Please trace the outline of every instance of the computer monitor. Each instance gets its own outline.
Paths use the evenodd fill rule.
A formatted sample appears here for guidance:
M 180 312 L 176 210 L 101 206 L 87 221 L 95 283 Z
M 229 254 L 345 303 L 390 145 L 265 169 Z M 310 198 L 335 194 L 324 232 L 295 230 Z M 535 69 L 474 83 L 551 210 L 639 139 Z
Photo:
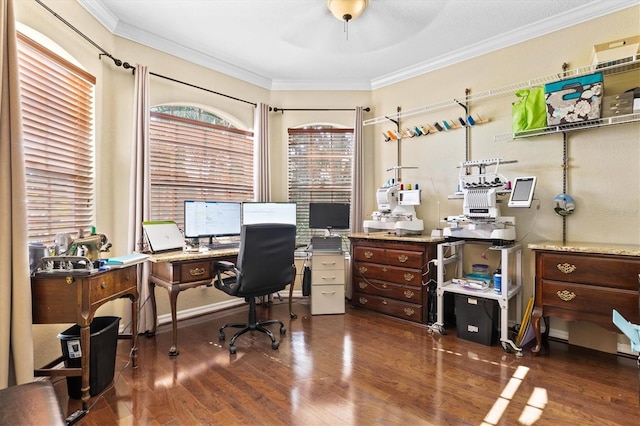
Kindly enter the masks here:
M 209 238 L 209 243 L 212 244 L 214 238 L 225 236 L 239 236 L 241 232 L 242 221 L 241 218 L 241 202 L 200 201 L 184 200 L 184 223 L 185 227 L 184 232 L 186 238 Z
M 242 224 L 249 224 L 273 223 L 282 224 L 288 224 L 297 225 L 297 208 L 296 203 L 280 202 L 244 202 L 242 205 Z
M 344 229 L 349 229 L 350 221 L 350 204 L 346 203 L 309 203 L 309 229 L 323 229 L 327 230 Z
M 517 177 L 513 183 L 509 201 L 508 202 L 508 207 L 520 207 L 529 208 L 532 202 L 536 183 L 536 177 Z

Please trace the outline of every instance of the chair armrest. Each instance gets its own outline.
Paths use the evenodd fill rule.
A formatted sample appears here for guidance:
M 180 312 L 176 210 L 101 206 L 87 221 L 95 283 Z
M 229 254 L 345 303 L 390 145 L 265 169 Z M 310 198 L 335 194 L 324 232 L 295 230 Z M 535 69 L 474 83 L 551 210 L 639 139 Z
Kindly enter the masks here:
M 228 271 L 230 270 L 235 272 L 237 270 L 234 263 L 229 261 L 217 261 L 216 260 L 215 265 L 218 270 L 222 269 L 223 270 Z
M 216 277 L 213 283 L 215 287 L 231 295 L 235 295 L 239 288 L 237 280 L 241 273 L 233 262 L 227 261 L 217 261 L 215 264 L 215 271 Z

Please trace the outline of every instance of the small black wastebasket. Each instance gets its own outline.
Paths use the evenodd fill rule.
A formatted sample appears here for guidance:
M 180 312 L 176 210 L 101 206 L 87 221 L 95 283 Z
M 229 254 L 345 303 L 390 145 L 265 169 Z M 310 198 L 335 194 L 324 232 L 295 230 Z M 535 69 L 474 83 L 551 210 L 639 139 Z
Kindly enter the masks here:
M 114 375 L 119 323 L 120 318 L 111 316 L 94 317 L 90 327 L 90 372 L 89 376 L 90 388 L 90 396 L 94 396 L 100 393 L 112 382 Z M 65 367 L 81 367 L 82 350 L 80 340 L 80 326 L 76 324 L 59 334 L 64 360 Z M 68 396 L 75 399 L 81 399 L 82 378 L 78 376 L 68 376 L 67 381 Z

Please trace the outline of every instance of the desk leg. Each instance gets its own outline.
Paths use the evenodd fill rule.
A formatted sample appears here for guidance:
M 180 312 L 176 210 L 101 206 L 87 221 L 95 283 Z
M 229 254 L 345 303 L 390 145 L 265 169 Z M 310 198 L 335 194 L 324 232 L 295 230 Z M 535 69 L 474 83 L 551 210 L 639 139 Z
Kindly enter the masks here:
M 90 396 L 89 390 L 90 386 L 90 350 L 91 352 L 90 343 L 90 323 L 80 326 L 80 332 L 82 353 L 81 360 L 82 375 L 81 376 L 81 397 L 83 410 L 87 409 Z
M 171 313 L 172 321 L 172 331 L 173 343 L 169 351 L 169 356 L 175 356 L 180 355 L 177 346 L 177 333 L 178 335 L 177 326 L 177 298 L 180 291 L 179 285 L 170 285 L 168 289 L 170 300 Z
M 295 263 L 293 266 L 293 279 L 290 285 L 289 296 L 289 300 L 288 302 L 290 314 L 290 318 L 297 318 L 297 315 L 293 312 L 292 307 L 292 296 L 296 278 L 297 278 L 297 273 Z
M 150 336 L 154 336 L 156 332 L 157 324 L 157 307 L 155 295 L 155 289 L 156 285 L 152 278 L 148 278 L 149 301 L 151 304 L 152 313 L 153 321 L 153 325 L 151 329 L 147 334 Z
M 132 366 L 134 369 L 137 368 L 137 364 L 138 350 L 137 346 L 138 328 L 138 305 L 139 297 L 137 296 L 131 299 L 131 305 L 132 327 L 131 334 L 132 332 L 132 346 L 131 350 Z

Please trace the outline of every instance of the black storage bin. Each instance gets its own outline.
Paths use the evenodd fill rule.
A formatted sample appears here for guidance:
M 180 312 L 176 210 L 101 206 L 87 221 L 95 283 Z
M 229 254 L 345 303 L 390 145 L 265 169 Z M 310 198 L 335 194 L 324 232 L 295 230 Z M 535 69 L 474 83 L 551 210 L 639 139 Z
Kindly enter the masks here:
M 499 306 L 497 301 L 478 297 L 456 294 L 455 300 L 456 322 L 457 336 L 463 339 L 491 346 L 497 341 L 498 335 L 498 326 Z
M 98 395 L 113 381 L 114 375 L 119 323 L 120 317 L 105 316 L 103 317 L 95 317 L 90 325 L 90 371 L 89 375 L 90 391 L 90 396 Z M 59 334 L 64 360 L 65 367 L 81 367 L 82 350 L 80 340 L 80 326 L 76 324 Z M 76 399 L 81 399 L 82 376 L 67 376 L 67 386 L 69 397 Z

